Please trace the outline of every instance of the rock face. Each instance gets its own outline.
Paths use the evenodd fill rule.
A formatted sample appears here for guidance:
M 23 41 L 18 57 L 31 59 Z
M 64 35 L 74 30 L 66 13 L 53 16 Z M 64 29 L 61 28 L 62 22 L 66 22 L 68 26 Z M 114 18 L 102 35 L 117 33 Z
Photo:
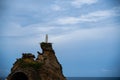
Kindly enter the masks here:
M 22 54 L 22 58 L 17 59 L 17 60 L 14 64 L 11 70 L 11 73 L 8 75 L 7 80 L 66 80 L 66 79 L 63 74 L 62 71 L 62 67 L 60 63 L 58 61 L 55 55 L 55 53 L 52 47 L 52 44 L 51 43 L 47 43 L 43 42 L 40 44 L 42 49 L 42 53 L 38 52 L 38 56 L 37 59 L 33 59 L 36 57 L 34 55 L 30 53 L 26 53 Z

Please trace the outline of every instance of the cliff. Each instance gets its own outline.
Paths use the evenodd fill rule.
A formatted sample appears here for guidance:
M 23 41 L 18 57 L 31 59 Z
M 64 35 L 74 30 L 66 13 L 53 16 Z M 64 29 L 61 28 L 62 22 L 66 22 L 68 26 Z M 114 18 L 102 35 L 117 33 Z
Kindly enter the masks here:
M 8 75 L 7 80 L 66 80 L 66 79 L 63 74 L 62 70 L 62 66 L 61 65 L 58 61 L 56 55 L 55 57 L 55 53 L 52 47 L 52 45 L 53 44 L 49 43 L 42 42 L 40 45 L 42 49 L 42 53 L 38 52 L 40 51 L 37 52 L 38 54 L 37 58 L 35 60 L 35 56 L 33 54 L 29 53 L 24 53 L 22 54 L 22 58 L 17 59 L 17 60 L 13 65 L 12 70 L 11 68 L 11 73 Z

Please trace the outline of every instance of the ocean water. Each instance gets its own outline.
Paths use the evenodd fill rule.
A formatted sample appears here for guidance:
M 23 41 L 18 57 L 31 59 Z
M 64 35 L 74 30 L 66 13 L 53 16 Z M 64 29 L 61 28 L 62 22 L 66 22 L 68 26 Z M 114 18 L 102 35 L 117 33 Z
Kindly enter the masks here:
M 67 80 L 120 80 L 120 77 L 67 77 Z
M 68 77 L 65 79 L 70 80 L 120 80 L 120 77 Z M 4 78 L 0 78 L 0 80 L 7 80 Z

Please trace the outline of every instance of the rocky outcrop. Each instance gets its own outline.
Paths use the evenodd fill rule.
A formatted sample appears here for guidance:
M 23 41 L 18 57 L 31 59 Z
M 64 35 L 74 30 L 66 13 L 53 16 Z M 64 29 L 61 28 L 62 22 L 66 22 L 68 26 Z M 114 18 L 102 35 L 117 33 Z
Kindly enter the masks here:
M 42 49 L 42 53 L 41 54 L 38 50 L 38 55 L 36 59 L 35 60 L 35 56 L 33 54 L 29 53 L 24 53 L 22 54 L 22 58 L 17 59 L 17 60 L 14 64 L 11 70 L 11 73 L 8 75 L 7 80 L 66 80 L 66 79 L 63 74 L 62 70 L 62 66 L 61 65 L 58 61 L 55 55 L 55 53 L 52 47 L 52 44 L 51 43 L 47 43 L 43 42 L 40 44 Z

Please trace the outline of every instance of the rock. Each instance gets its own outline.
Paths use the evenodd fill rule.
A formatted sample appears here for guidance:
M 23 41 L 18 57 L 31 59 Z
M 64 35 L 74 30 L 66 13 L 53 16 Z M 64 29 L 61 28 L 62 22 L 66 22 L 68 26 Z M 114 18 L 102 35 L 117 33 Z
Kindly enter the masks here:
M 42 49 L 42 53 L 41 54 L 38 50 L 38 55 L 36 59 L 33 59 L 36 57 L 31 53 L 25 53 L 21 56 L 23 57 L 18 59 L 17 60 L 14 64 L 11 70 L 11 73 L 8 75 L 7 80 L 66 80 L 66 79 L 63 74 L 62 70 L 62 66 L 61 65 L 58 61 L 56 55 L 55 57 L 55 53 L 52 47 L 52 44 L 51 43 L 47 43 L 43 42 L 40 44 Z

